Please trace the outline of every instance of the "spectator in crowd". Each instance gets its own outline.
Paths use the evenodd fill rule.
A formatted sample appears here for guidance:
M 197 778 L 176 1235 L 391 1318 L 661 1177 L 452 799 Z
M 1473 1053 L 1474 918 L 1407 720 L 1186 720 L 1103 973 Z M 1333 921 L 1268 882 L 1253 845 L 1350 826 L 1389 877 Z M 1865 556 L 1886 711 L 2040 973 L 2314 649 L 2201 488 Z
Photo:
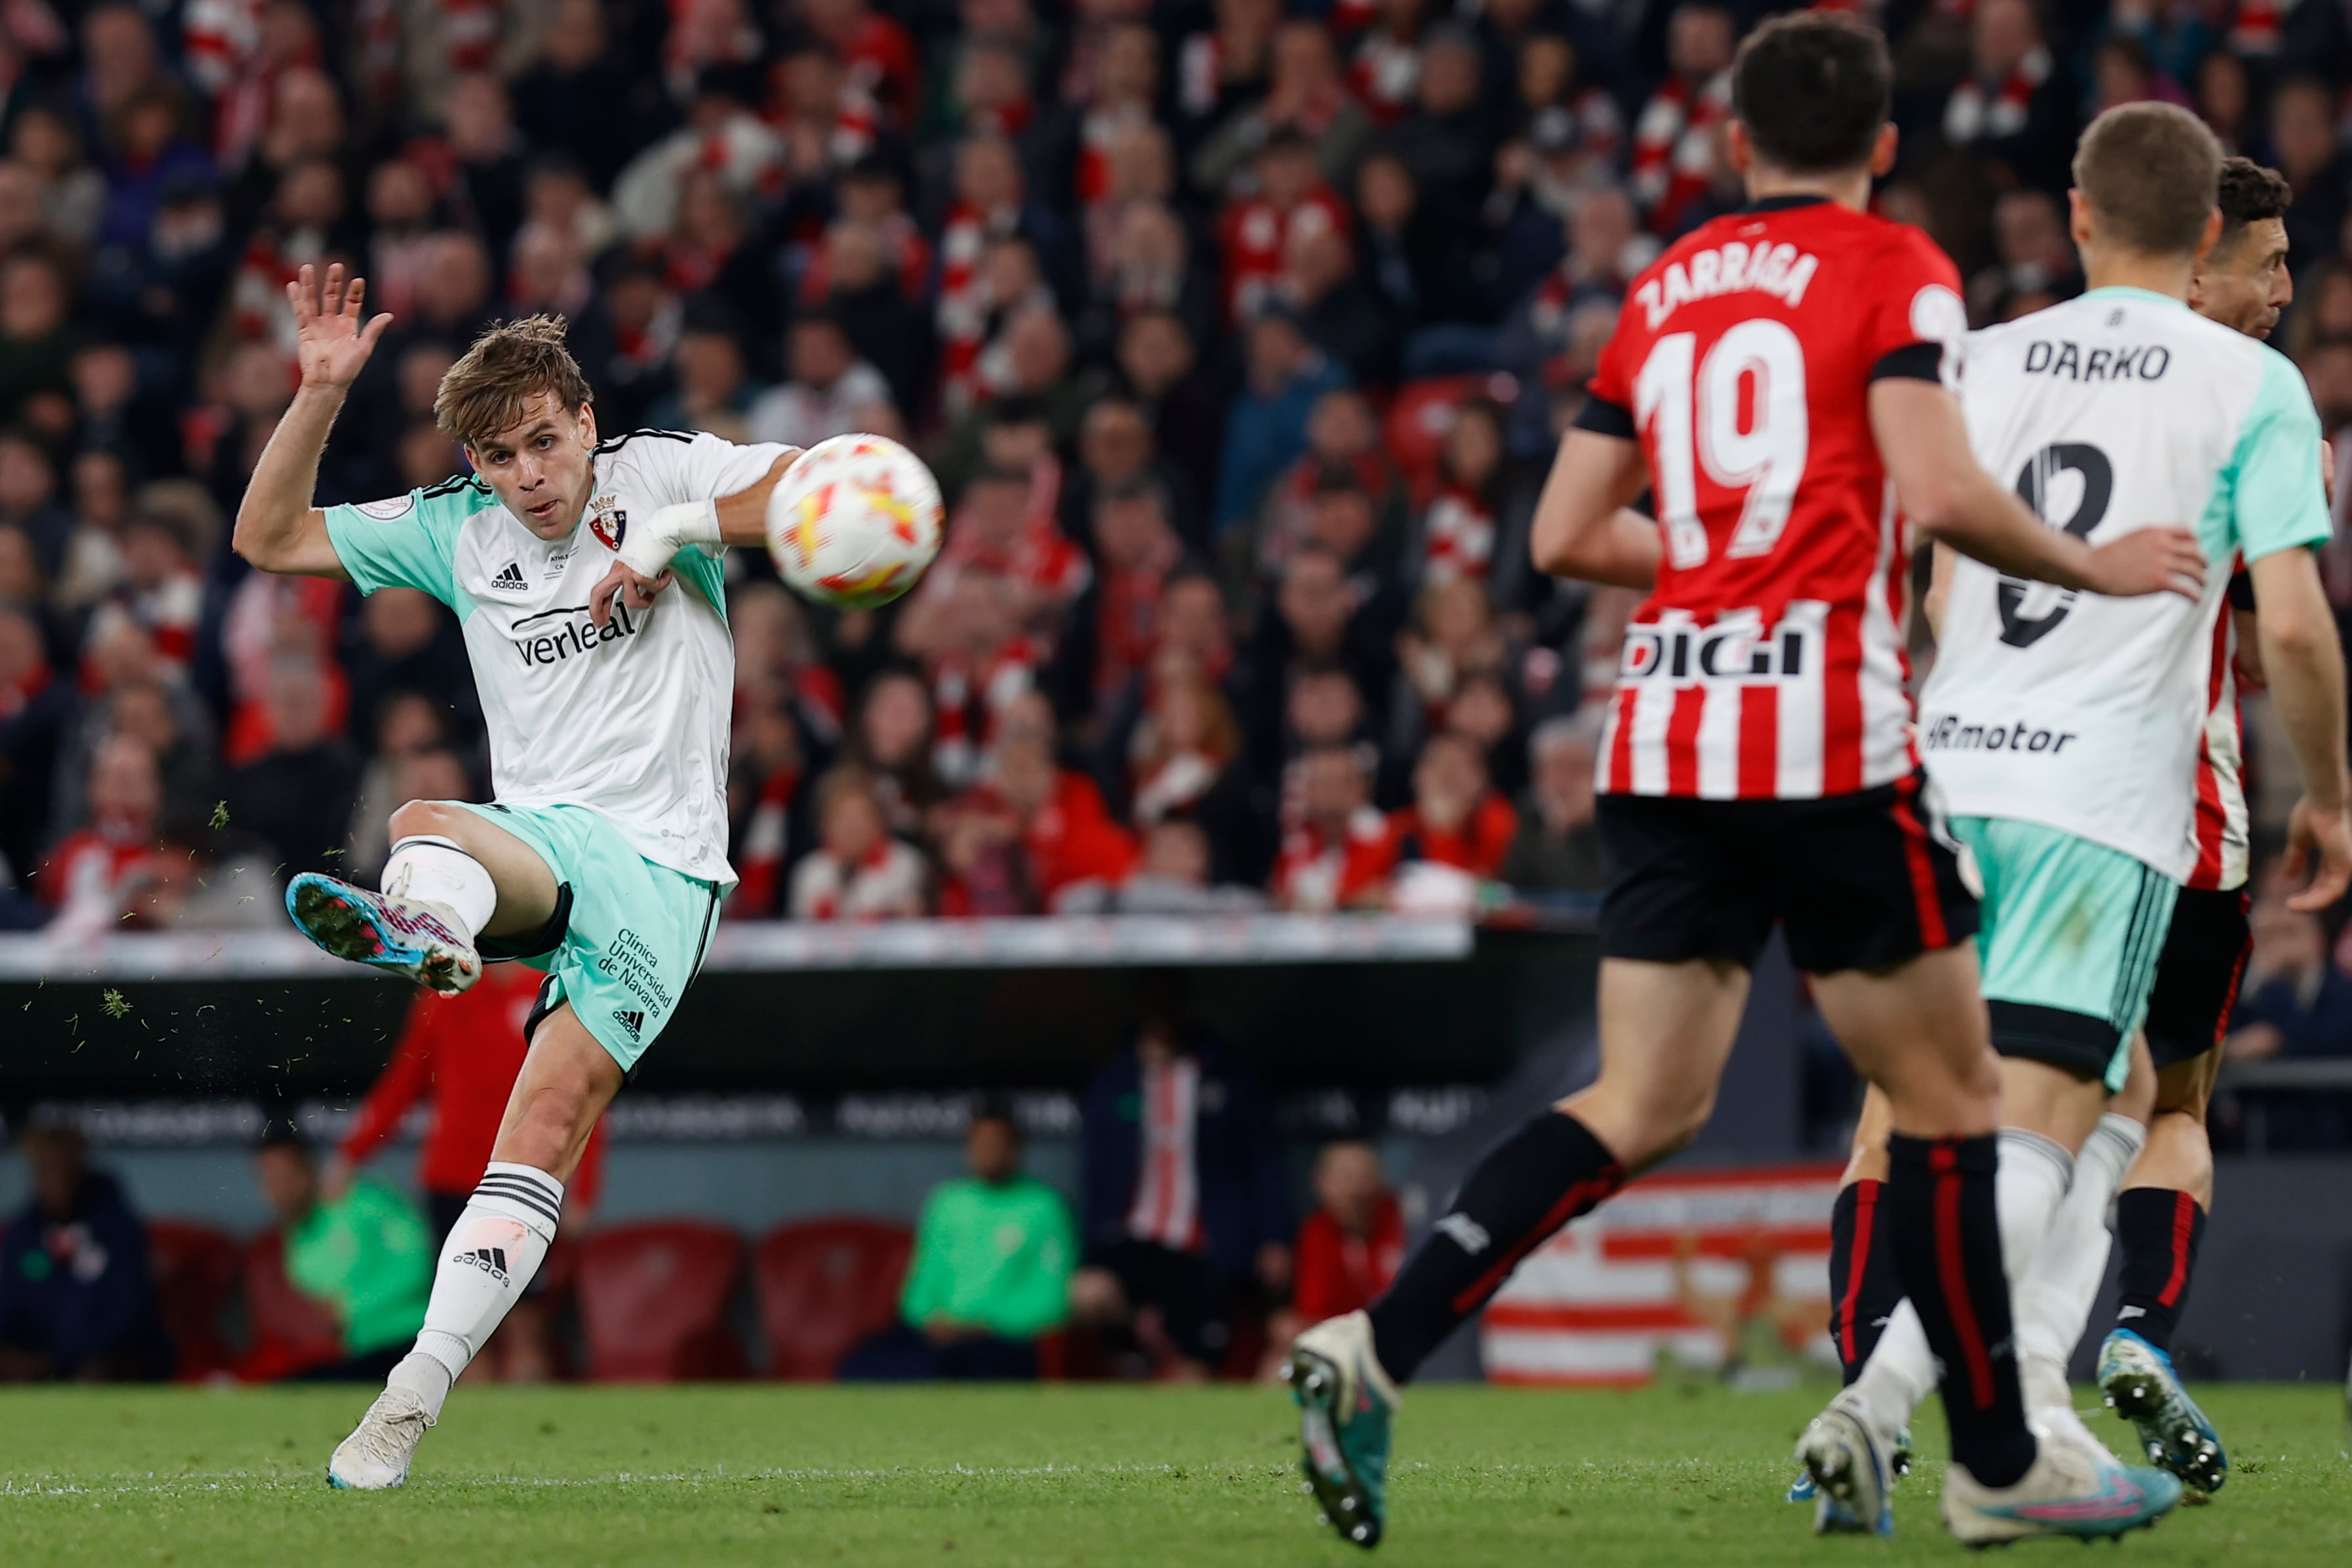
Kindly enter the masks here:
M 0 857 L 24 874 L 39 863 L 38 856 L 47 842 L 51 814 L 52 781 L 73 720 L 75 699 L 71 678 L 61 679 L 51 664 L 41 623 L 23 601 L 0 599 Z
M 1253 518 L 1274 480 L 1306 450 L 1307 419 L 1318 396 L 1344 382 L 1343 371 L 1308 340 L 1294 310 L 1272 306 L 1245 327 L 1245 375 L 1243 389 L 1233 400 L 1226 421 L 1213 517 L 1218 534 Z
M 0 1229 L 0 1382 L 56 1380 L 88 1382 L 159 1379 L 170 1374 L 172 1355 L 158 1312 L 145 1226 L 128 1203 L 116 1178 L 89 1166 L 87 1144 L 80 1131 L 66 1124 L 34 1124 L 18 1137 L 32 1189 L 29 1199 Z
M 1653 95 L 1633 124 L 1631 187 L 1654 232 L 1669 237 L 1682 231 L 1716 175 L 1719 129 L 1730 114 L 1731 68 L 1738 27 L 1728 8 L 1698 0 L 1675 7 L 1668 20 L 1668 78 Z
M 1009 1109 L 985 1104 L 967 1123 L 964 1145 L 971 1176 L 939 1186 L 925 1202 L 900 1301 L 899 1322 L 851 1353 L 840 1371 L 845 1380 L 1024 1380 L 1039 1375 L 1037 1339 L 1066 1322 L 1076 1248 L 1067 1208 L 1057 1192 L 1022 1169 L 1022 1134 Z
M 839 768 L 816 785 L 817 848 L 802 859 L 792 873 L 788 913 L 793 919 L 866 921 L 908 917 L 926 913 L 926 870 L 921 858 L 910 846 L 891 835 L 870 779 L 852 768 Z
M 229 821 L 267 839 L 293 872 L 331 870 L 347 847 L 347 834 L 359 786 L 359 762 L 349 743 L 328 729 L 329 694 L 325 677 L 312 661 L 290 654 L 272 662 L 265 702 L 269 735 L 268 749 L 254 761 L 232 773 L 226 784 Z
M 2352 981 L 2331 962 L 2326 931 L 2315 915 L 2288 908 L 2285 880 L 2270 867 L 2252 911 L 2253 944 L 2225 1046 L 2230 1061 L 2352 1057 Z M 2352 1144 L 2352 1129 L 2340 1097 L 2278 1096 L 2264 1108 L 2266 1145 L 2273 1150 L 2340 1149 Z
M 787 382 L 761 394 L 750 410 L 746 430 L 751 440 L 808 447 L 830 436 L 872 428 L 877 411 L 892 407 L 891 389 L 877 368 L 859 356 L 839 319 L 821 312 L 802 315 L 791 327 Z
M 1362 759 L 1350 747 L 1324 743 L 1307 752 L 1300 760 L 1298 821 L 1285 831 L 1272 885 L 1274 899 L 1284 909 L 1312 914 L 1377 905 L 1386 895 L 1386 876 L 1392 862 L 1387 823 L 1371 804 L 1370 784 Z
M 1344 1139 L 1326 1144 L 1318 1153 L 1310 1179 L 1315 1206 L 1299 1227 L 1295 1249 L 1294 1280 L 1290 1305 L 1274 1316 L 1268 1330 L 1269 1354 L 1261 1377 L 1277 1373 L 1292 1340 L 1307 1326 L 1367 1307 L 1385 1291 L 1403 1261 L 1405 1229 L 1401 1204 L 1386 1181 L 1378 1150 L 1366 1141 Z
M 341 1360 L 299 1373 L 305 1380 L 363 1383 L 381 1380 L 405 1353 L 423 1322 L 434 1266 L 434 1241 L 422 1217 L 395 1191 L 364 1177 L 353 1177 L 338 1196 L 324 1192 L 318 1160 L 310 1144 L 290 1124 L 274 1123 L 267 1129 L 255 1155 L 257 1181 L 280 1232 L 286 1276 L 295 1289 L 329 1311 L 341 1332 Z
M 1500 876 L 1520 891 L 1598 894 L 1605 884 L 1593 789 L 1598 742 L 1597 727 L 1581 716 L 1555 718 L 1538 727 L 1529 740 L 1531 783 L 1519 803 L 1517 831 L 1503 861 Z
M 1969 71 L 1946 101 L 1942 122 L 1943 138 L 1953 147 L 1968 149 L 2007 181 L 2053 192 L 2064 190 L 2069 180 L 2069 165 L 2080 122 L 2074 84 L 2048 45 L 2031 0 L 1983 0 L 1969 16 Z
M 59 841 L 40 867 L 38 881 L 44 897 L 56 912 L 56 933 L 74 942 L 96 939 L 115 928 L 155 880 L 159 850 L 162 789 L 155 756 L 143 740 L 121 733 L 100 743 L 90 765 L 87 795 L 89 822 Z
M 1391 815 L 1387 826 L 1387 856 L 1394 871 L 1421 862 L 1447 867 L 1481 880 L 1496 878 L 1517 831 L 1517 813 L 1509 802 L 1492 789 L 1481 747 L 1467 736 L 1447 732 L 1430 737 L 1413 770 L 1412 802 Z
M 1255 1082 L 1212 1042 L 1198 1040 L 1168 1015 L 1155 1012 L 1096 1079 L 1085 1097 L 1082 1143 L 1085 1222 L 1083 1264 L 1070 1282 L 1072 1317 L 1114 1341 L 1128 1333 L 1161 1375 L 1188 1382 L 1207 1379 L 1224 1361 L 1238 1319 L 1257 1316 L 1289 1289 L 1291 1223 L 1276 1127 Z

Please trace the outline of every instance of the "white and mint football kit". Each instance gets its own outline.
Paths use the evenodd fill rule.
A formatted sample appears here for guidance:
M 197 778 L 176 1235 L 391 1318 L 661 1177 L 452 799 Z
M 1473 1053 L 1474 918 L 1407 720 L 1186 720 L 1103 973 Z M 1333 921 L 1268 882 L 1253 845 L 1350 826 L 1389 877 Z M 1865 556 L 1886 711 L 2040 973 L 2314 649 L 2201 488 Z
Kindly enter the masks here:
M 2109 287 L 1969 337 L 1960 361 L 1959 392 L 1976 458 L 2050 522 L 2096 544 L 2152 525 L 2193 525 L 2209 564 L 2204 593 L 2194 602 L 2169 592 L 2121 600 L 2020 581 L 1963 557 L 1951 576 L 1934 668 L 1920 696 L 1919 744 L 1930 775 L 1983 881 L 1979 946 L 1997 1047 L 2121 1085 L 2130 1037 L 2140 1026 L 2178 890 L 2194 865 L 2194 776 L 2231 563 L 2325 542 L 2331 530 L 2318 468 L 2319 422 L 2300 371 L 2278 350 L 2197 315 L 2177 299 L 2135 288 Z
M 716 500 L 759 484 L 785 448 L 735 444 L 710 435 L 643 430 L 603 444 L 594 456 L 593 496 L 572 534 L 552 542 L 531 534 L 478 477 L 460 476 L 384 501 L 325 508 L 326 529 L 344 570 L 364 594 L 395 585 L 428 591 L 457 613 L 486 716 L 495 803 L 469 808 L 530 845 L 545 860 L 561 889 L 557 923 L 528 943 L 484 942 L 485 956 L 515 956 L 552 977 L 542 1008 L 569 999 L 581 1021 L 626 1071 L 658 1035 L 707 954 L 720 901 L 737 879 L 728 862 L 726 795 L 734 666 L 719 555 L 698 545 L 681 549 L 672 562 L 678 580 L 643 612 L 614 602 L 612 622 L 600 631 L 588 616 L 589 591 L 607 574 L 631 517 L 646 519 L 666 504 Z

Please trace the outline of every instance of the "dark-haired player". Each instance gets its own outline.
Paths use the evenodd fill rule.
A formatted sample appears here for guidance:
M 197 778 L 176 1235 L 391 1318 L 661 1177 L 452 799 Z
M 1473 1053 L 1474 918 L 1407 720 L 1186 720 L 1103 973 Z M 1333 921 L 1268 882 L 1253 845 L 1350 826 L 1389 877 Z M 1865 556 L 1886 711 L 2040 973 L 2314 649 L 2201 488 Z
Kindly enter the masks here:
M 1688 1142 L 1706 1120 L 1758 957 L 1776 921 L 1855 1064 L 1891 1096 L 1895 1259 L 1944 1364 L 1953 1454 L 1947 1516 L 1969 1538 L 2112 1533 L 2155 1517 L 2179 1495 L 2171 1477 L 2137 1470 L 2119 1485 L 2076 1453 L 2037 1442 L 2021 1408 L 1994 1192 L 1998 1086 L 1970 946 L 1976 909 L 1921 800 L 1898 620 L 1908 553 L 1897 507 L 1935 536 L 2014 575 L 2104 593 L 2187 591 L 2203 564 L 2185 529 L 2147 530 L 2099 549 L 2040 521 L 1971 459 L 1957 402 L 1938 380 L 1943 347 L 1965 329 L 1955 269 L 1923 235 L 1864 212 L 1873 177 L 1892 165 L 1888 57 L 1879 34 L 1832 13 L 1811 12 L 1769 22 L 1740 50 L 1728 139 L 1752 203 L 1688 235 L 1639 277 L 1539 505 L 1533 552 L 1544 570 L 1654 591 L 1630 627 L 1602 747 L 1600 823 L 1612 871 L 1601 922 L 1601 1079 L 1534 1119 L 1485 1157 L 1381 1301 L 1302 1334 L 1289 1360 L 1311 1489 L 1344 1537 L 1370 1546 L 1383 1529 L 1385 1470 L 1399 1385 L 1548 1236 Z M 1884 1452 L 1866 1453 L 1872 1506 L 1853 1526 L 1885 1530 Z M 1646 489 L 1655 497 L 1656 520 L 1623 509 Z M 2005 1518 L 1978 1530 L 1982 1506 Z

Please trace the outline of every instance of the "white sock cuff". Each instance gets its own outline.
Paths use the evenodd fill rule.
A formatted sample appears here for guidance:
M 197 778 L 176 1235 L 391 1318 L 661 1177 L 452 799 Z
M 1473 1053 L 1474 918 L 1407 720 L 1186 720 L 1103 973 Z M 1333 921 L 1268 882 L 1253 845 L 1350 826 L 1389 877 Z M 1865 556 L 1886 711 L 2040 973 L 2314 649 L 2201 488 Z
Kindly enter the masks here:
M 452 1335 L 426 1331 L 420 1333 L 412 1353 L 396 1364 L 387 1379 L 387 1387 L 411 1391 L 425 1405 L 430 1419 L 436 1423 L 454 1381 L 463 1371 L 469 1358 L 463 1343 Z
M 454 841 L 436 835 L 411 835 L 394 842 L 380 881 L 380 889 L 388 894 L 439 904 L 452 910 L 465 925 L 468 938 L 482 929 L 497 907 L 497 887 L 485 865 Z
M 2094 1148 L 2103 1145 L 2101 1154 L 2115 1159 L 2118 1177 L 2137 1157 L 2146 1142 L 2147 1130 L 2144 1123 L 2132 1117 L 2111 1112 L 2104 1114 L 2086 1140 L 2082 1158 L 2090 1158 Z
M 544 1172 L 520 1164 L 491 1162 L 470 1198 L 469 1207 L 498 1214 L 522 1225 L 551 1245 L 560 1223 L 563 1193 L 562 1186 Z
M 2055 1174 L 2061 1190 L 2072 1183 L 2075 1158 L 2061 1145 L 2045 1135 L 2024 1129 L 2005 1127 L 1999 1132 L 1998 1145 L 2000 1157 L 2004 1162 L 2013 1159 L 2036 1159 L 2047 1164 Z

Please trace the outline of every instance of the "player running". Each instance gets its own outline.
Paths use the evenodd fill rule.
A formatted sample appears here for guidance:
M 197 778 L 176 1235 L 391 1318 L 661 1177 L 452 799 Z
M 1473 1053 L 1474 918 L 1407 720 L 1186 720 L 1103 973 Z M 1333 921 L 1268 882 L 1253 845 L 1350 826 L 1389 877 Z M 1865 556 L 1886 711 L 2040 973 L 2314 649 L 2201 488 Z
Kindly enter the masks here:
M 2153 1519 L 2179 1497 L 2178 1482 L 2154 1470 L 2112 1475 L 2031 1433 L 2021 1403 L 1994 1200 L 1998 1086 L 1970 946 L 1976 915 L 1952 852 L 1927 825 L 1897 626 L 1908 554 L 1895 504 L 1932 534 L 2015 575 L 2105 593 L 2196 592 L 2203 562 L 2185 529 L 2147 529 L 2097 547 L 2042 523 L 1971 459 L 1957 402 L 1937 379 L 1944 346 L 1965 330 L 1954 267 L 1921 233 L 1864 213 L 1873 177 L 1891 166 L 1890 65 L 1881 35 L 1839 14 L 1810 11 L 1766 23 L 1739 51 L 1727 144 L 1753 200 L 1680 241 L 1639 277 L 1539 504 L 1533 549 L 1544 570 L 1654 591 L 1629 630 L 1603 745 L 1600 821 L 1612 875 L 1601 919 L 1600 1081 L 1538 1115 L 1484 1158 L 1380 1301 L 1301 1335 L 1286 1368 L 1300 1405 L 1307 1483 L 1342 1536 L 1369 1547 L 1385 1528 L 1385 1471 L 1400 1387 L 1548 1236 L 1688 1142 L 1706 1120 L 1758 957 L 1776 921 L 1855 1064 L 1892 1096 L 1895 1259 L 1944 1360 L 1953 1454 L 1945 1517 L 1965 1540 L 2113 1533 Z M 1656 522 L 1623 509 L 1647 487 L 1656 497 Z M 1883 1447 L 1854 1460 L 1884 1474 Z
M 436 1422 L 450 1387 L 530 1281 L 554 1237 L 569 1180 L 598 1117 L 668 1019 L 706 955 L 720 900 L 736 879 L 727 862 L 725 796 L 733 666 L 719 548 L 762 541 L 767 495 L 796 453 L 683 433 L 639 431 L 600 443 L 590 392 L 555 319 L 535 318 L 487 330 L 442 378 L 436 422 L 463 447 L 473 473 L 383 501 L 321 509 L 310 506 L 322 445 L 349 391 L 391 319 L 362 322 L 363 281 L 331 266 L 320 287 L 308 266 L 289 290 L 298 326 L 301 386 L 258 461 L 235 524 L 234 548 L 257 569 L 426 591 L 458 613 L 489 728 L 496 803 L 414 802 L 394 812 L 381 894 L 314 873 L 295 878 L 286 897 L 296 925 L 326 951 L 455 993 L 474 983 L 484 957 L 518 957 L 549 975 L 526 1031 L 530 1043 L 484 1176 L 446 1242 L 416 1345 L 328 1465 L 333 1485 L 370 1490 L 401 1485 L 424 1431 Z
M 2242 570 L 2231 581 L 2231 615 L 2218 617 L 2208 687 L 2212 701 L 2200 735 L 2197 767 L 2194 862 L 2179 896 L 2157 966 L 2145 1030 L 2154 1076 L 2137 1092 L 2152 1095 L 2145 1142 L 2115 1201 L 2124 1284 L 2116 1327 L 2103 1348 L 2100 1384 L 2110 1403 L 2136 1421 L 2151 1459 L 2207 1493 L 2221 1485 L 2228 1465 L 2219 1437 L 2174 1375 L 2168 1354 L 2212 1193 L 2211 1152 L 2204 1121 L 2224 1032 L 2251 943 L 2244 889 L 2249 869 L 2248 815 L 2242 779 L 2235 664 L 2257 654 L 2250 582 Z M 2221 237 L 2198 263 L 2189 295 L 2192 309 L 2249 336 L 2265 340 L 2293 293 L 2283 216 L 2292 198 L 2284 179 L 2241 156 L 2225 160 L 2218 187 Z M 1850 1164 L 1832 1216 L 1831 1334 L 1848 1384 L 1859 1375 L 1901 1300 L 1878 1224 L 1886 1124 L 1884 1096 L 1866 1093 Z M 2085 1239 L 2104 1267 L 2105 1226 Z M 1809 1473 L 1790 1491 L 1791 1501 L 1813 1495 Z M 2110 1108 L 2131 1112 L 2134 1084 Z
M 2139 1149 L 2147 1110 L 2108 1111 L 2107 1096 L 2124 1087 L 2179 887 L 2198 862 L 2194 781 L 2210 714 L 2228 571 L 2215 572 L 2197 601 L 2084 600 L 2008 579 L 1979 563 L 1937 561 L 1950 569 L 1939 628 L 1940 654 L 1922 696 L 1922 745 L 1983 883 L 1985 988 L 2003 1079 L 2000 1205 L 2028 1405 L 2038 1428 L 2095 1465 L 2114 1461 L 2074 1416 L 2064 1370 L 2105 1270 L 2106 1206 Z M 2244 557 L 2259 601 L 2262 661 L 2305 781 L 2293 830 L 2299 860 L 2318 852 L 2318 873 L 2294 906 L 2324 908 L 2352 883 L 2352 828 L 2347 828 L 2343 658 L 2310 548 L 2331 533 L 2318 466 L 2318 419 L 2299 371 L 2268 346 L 2186 308 L 2198 262 L 2219 235 L 2220 146 L 2200 120 L 2171 106 L 2137 102 L 2100 116 L 2075 152 L 2073 229 L 2092 288 L 2076 300 L 1975 335 L 1967 348 L 1962 397 L 1978 455 L 2069 533 L 2129 538 L 2151 518 L 2191 514 L 2211 559 Z M 1909 1309 L 1898 1312 L 1861 1375 L 1810 1428 L 1800 1452 L 1822 1487 L 1893 1433 L 1934 1384 L 1934 1348 Z

